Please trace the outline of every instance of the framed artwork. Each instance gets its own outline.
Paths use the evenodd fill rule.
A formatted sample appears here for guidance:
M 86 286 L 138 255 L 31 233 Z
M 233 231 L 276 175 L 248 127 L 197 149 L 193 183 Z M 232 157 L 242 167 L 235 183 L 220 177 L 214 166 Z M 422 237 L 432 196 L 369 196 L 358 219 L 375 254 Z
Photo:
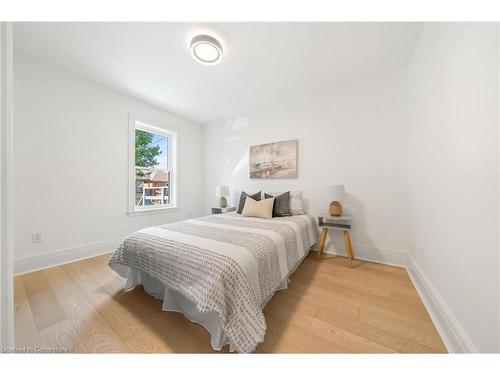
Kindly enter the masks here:
M 250 146 L 250 178 L 288 178 L 297 177 L 297 160 L 298 140 L 291 140 L 286 141 Z

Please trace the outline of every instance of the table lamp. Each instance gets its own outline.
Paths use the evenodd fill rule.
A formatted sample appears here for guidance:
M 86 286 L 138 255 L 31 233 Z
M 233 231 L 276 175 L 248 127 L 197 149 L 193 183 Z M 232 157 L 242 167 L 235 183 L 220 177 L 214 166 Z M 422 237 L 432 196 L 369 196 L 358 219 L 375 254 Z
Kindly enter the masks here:
M 344 185 L 330 185 L 329 188 L 329 194 L 331 197 L 332 201 L 329 206 L 329 212 L 331 216 L 342 216 L 342 206 L 340 202 L 339 202 L 343 197 L 345 192 Z
M 229 186 L 225 185 L 218 185 L 216 191 L 216 196 L 219 197 L 219 204 L 221 208 L 223 208 L 227 207 L 227 201 L 226 196 L 229 196 Z

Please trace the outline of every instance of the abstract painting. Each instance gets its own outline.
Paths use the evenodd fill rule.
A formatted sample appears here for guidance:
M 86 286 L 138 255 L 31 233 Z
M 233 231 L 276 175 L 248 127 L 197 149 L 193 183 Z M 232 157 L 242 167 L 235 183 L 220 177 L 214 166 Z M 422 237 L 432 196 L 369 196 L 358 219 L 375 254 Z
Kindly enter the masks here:
M 297 156 L 298 140 L 288 140 L 290 141 L 285 141 L 259 145 L 253 146 L 250 147 L 250 178 L 284 178 L 297 177 Z

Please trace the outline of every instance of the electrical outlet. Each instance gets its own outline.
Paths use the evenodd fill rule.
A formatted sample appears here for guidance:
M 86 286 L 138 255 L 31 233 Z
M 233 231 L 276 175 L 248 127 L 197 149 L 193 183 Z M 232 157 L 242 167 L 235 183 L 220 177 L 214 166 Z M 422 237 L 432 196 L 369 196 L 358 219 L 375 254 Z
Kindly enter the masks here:
M 42 232 L 33 232 L 32 235 L 32 243 L 41 243 L 43 240 L 42 236 Z

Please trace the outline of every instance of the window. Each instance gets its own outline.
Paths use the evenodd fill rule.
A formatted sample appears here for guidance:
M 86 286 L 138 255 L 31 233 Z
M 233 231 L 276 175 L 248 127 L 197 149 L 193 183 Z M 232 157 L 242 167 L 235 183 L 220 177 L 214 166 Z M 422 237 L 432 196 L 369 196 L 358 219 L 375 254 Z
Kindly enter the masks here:
M 135 119 L 131 121 L 130 148 L 130 162 L 131 166 L 129 212 L 134 213 L 176 207 L 176 167 L 175 152 L 176 134 L 174 133 Z

